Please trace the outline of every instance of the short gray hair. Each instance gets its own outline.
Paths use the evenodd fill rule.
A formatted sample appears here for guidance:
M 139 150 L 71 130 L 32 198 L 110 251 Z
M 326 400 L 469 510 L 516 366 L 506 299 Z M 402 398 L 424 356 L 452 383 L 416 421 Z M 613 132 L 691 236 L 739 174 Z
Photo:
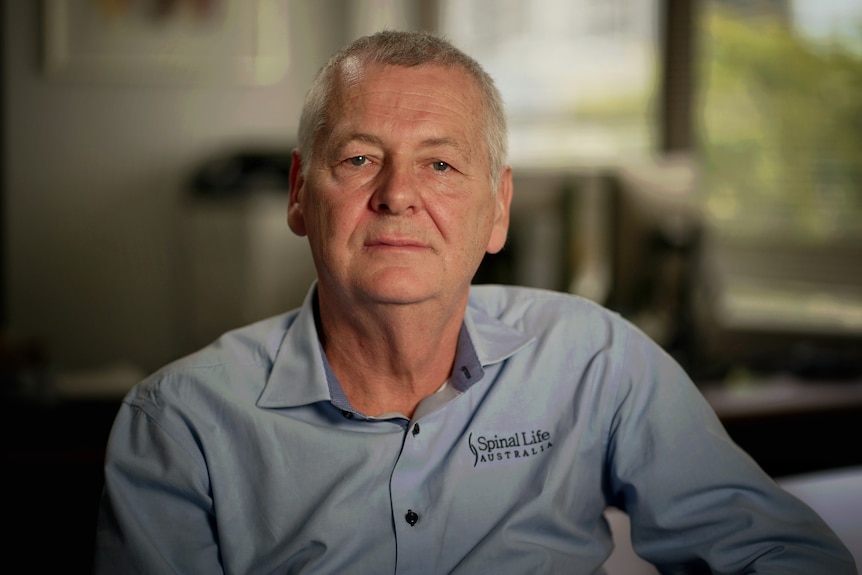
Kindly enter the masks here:
M 324 67 L 319 71 L 306 95 L 299 124 L 298 143 L 300 154 L 304 157 L 303 170 L 306 176 L 311 157 L 317 152 L 317 145 L 321 134 L 327 127 L 328 106 L 333 95 L 337 74 L 346 60 L 356 57 L 363 64 L 376 63 L 386 65 L 409 67 L 429 64 L 461 68 L 475 80 L 481 92 L 484 106 L 483 115 L 483 135 L 488 149 L 491 181 L 495 183 L 506 161 L 508 141 L 505 113 L 502 98 L 492 79 L 479 63 L 442 37 L 426 32 L 382 31 L 356 40 L 333 55 Z

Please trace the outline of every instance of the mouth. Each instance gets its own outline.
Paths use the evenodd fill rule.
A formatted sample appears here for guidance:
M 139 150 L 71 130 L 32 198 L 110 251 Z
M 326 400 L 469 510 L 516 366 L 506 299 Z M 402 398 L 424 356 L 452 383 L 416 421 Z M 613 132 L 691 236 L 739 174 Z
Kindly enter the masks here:
M 373 238 L 365 242 L 365 247 L 370 248 L 390 248 L 413 249 L 428 249 L 431 247 L 420 241 L 409 238 L 389 237 L 381 237 L 377 238 Z

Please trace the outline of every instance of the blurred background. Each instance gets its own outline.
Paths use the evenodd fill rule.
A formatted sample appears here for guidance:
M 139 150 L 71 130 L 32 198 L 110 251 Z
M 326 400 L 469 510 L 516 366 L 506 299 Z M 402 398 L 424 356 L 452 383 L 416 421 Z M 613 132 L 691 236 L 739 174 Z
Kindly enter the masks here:
M 304 90 L 327 57 L 350 39 L 384 28 L 439 30 L 486 66 L 504 94 L 511 127 L 510 157 L 516 176 L 512 229 L 507 248 L 485 261 L 475 281 L 521 284 L 578 293 L 627 316 L 675 356 L 691 374 L 737 441 L 774 477 L 862 464 L 858 438 L 862 429 L 862 0 L 5 0 L 2 5 L 0 155 L 0 356 L 4 466 L 14 485 L 6 500 L 24 550 L 46 540 L 71 542 L 72 552 L 56 559 L 66 570 L 87 572 L 105 439 L 120 398 L 145 374 L 210 342 L 225 330 L 299 306 L 315 275 L 307 246 L 286 227 L 287 174 Z

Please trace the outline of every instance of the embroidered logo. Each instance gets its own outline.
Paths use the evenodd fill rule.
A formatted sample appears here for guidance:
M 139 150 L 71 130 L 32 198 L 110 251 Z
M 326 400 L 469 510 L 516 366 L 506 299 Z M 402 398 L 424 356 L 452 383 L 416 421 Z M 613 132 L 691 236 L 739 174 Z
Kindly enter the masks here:
M 510 435 L 501 436 L 496 434 L 491 437 L 484 435 L 475 436 L 471 431 L 468 437 L 469 448 L 474 457 L 474 468 L 481 464 L 486 464 L 508 460 L 528 458 L 542 454 L 553 446 L 550 432 L 538 430 L 516 432 Z

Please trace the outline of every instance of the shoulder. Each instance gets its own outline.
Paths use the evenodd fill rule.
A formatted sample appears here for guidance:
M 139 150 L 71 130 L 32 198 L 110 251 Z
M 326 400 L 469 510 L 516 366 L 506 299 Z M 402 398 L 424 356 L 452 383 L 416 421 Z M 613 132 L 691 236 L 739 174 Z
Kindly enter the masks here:
M 540 335 L 548 331 L 557 332 L 592 334 L 608 337 L 616 333 L 621 334 L 630 331 L 633 327 L 618 314 L 590 300 L 576 295 L 542 289 L 516 286 L 486 285 L 478 285 L 471 288 L 469 306 L 474 310 L 496 319 L 533 335 Z
M 125 403 L 150 411 L 174 403 L 192 404 L 203 401 L 208 397 L 233 396 L 254 401 L 262 390 L 285 335 L 296 317 L 296 311 L 265 319 L 227 332 L 208 345 L 157 370 L 133 388 L 126 397 Z
M 469 305 L 474 323 L 486 322 L 484 332 L 492 330 L 497 322 L 505 324 L 536 340 L 536 344 L 528 354 L 545 367 L 556 363 L 570 367 L 604 365 L 608 376 L 625 380 L 639 379 L 644 372 L 659 369 L 677 369 L 677 364 L 661 347 L 627 319 L 597 303 L 576 295 L 540 289 L 510 286 L 482 285 L 472 287 Z

